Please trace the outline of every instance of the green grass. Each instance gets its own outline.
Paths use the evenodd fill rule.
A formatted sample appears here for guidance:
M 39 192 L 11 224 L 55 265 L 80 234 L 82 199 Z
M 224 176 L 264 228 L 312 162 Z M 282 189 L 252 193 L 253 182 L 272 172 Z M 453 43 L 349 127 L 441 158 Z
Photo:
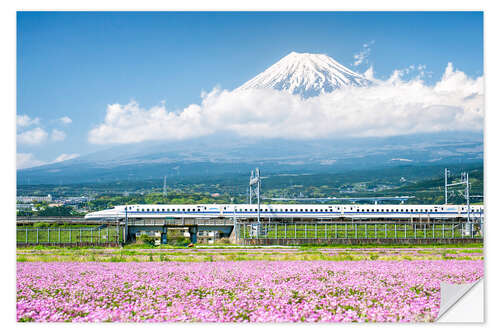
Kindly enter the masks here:
M 484 244 L 480 242 L 476 243 L 464 243 L 442 244 L 386 244 L 368 243 L 352 245 L 346 244 L 329 244 L 307 245 L 297 245 L 298 247 L 306 249 L 317 248 L 478 248 L 483 249 Z M 475 250 L 468 250 L 473 253 L 478 251 Z
M 100 250 L 82 249 L 76 251 L 64 249 L 56 250 L 18 250 L 17 255 L 18 262 L 33 261 L 43 262 L 58 261 L 66 262 L 70 261 L 77 262 L 93 261 L 100 262 L 137 262 L 141 261 L 160 262 L 192 262 L 233 261 L 252 261 L 256 260 L 271 261 L 288 261 L 292 260 L 315 261 L 319 260 L 334 261 L 381 260 L 483 260 L 482 253 L 478 255 L 461 257 L 451 255 L 459 253 L 473 253 L 470 248 L 451 250 L 439 247 L 431 248 L 425 251 L 419 251 L 415 254 L 411 251 L 398 251 L 387 254 L 385 250 L 374 249 L 366 251 L 357 251 L 354 247 L 351 252 L 347 249 L 337 252 L 323 251 L 319 248 L 304 251 L 297 247 L 294 252 L 287 248 L 283 251 L 268 251 L 257 249 L 248 249 L 248 251 L 222 252 L 213 251 L 207 252 L 192 250 L 182 252 L 178 251 L 158 252 L 117 249 Z

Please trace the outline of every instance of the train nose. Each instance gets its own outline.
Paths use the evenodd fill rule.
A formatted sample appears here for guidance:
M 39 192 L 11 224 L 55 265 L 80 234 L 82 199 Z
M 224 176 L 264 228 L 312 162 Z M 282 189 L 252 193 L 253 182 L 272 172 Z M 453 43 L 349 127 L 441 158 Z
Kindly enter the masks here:
M 98 218 L 96 215 L 95 211 L 94 213 L 90 213 L 86 214 L 84 218 L 87 220 L 90 220 Z

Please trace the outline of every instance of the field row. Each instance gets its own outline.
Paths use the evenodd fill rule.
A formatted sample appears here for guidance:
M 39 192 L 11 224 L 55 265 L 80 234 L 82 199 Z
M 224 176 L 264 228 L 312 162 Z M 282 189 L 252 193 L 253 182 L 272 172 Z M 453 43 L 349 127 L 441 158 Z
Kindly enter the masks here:
M 439 311 L 441 282 L 460 284 L 474 282 L 484 275 L 483 261 L 432 261 L 358 261 L 354 262 L 298 261 L 276 262 L 263 261 L 245 262 L 175 263 L 17 263 L 17 321 L 125 322 L 134 321 L 168 322 L 172 321 L 223 322 L 411 322 L 434 321 Z
M 305 251 L 294 249 L 213 249 L 198 250 L 194 249 L 185 250 L 177 249 L 146 250 L 136 249 L 108 249 L 54 250 L 17 250 L 17 261 L 22 262 L 26 261 L 37 262 L 64 261 L 91 262 L 137 262 L 152 261 L 159 262 L 164 261 L 187 262 L 238 261 L 254 261 L 258 260 L 279 261 L 301 260 L 306 261 L 316 260 L 333 261 L 344 261 L 381 260 L 389 261 L 412 260 L 483 260 L 483 252 L 481 248 L 441 249 L 386 249 L 382 248 L 350 249 L 310 249 Z

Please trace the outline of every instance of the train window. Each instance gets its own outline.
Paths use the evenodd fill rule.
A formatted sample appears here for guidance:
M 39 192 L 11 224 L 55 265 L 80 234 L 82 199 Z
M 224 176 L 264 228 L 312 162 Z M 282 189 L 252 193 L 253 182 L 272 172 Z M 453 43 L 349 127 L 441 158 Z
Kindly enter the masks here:
M 303 210 L 304 209 L 300 209 L 301 213 Z
M 359 208 L 358 207 L 357 212 L 359 212 Z
M 439 210 L 435 209 L 435 213 L 436 212 Z
M 308 209 L 303 210 L 306 212 L 308 212 Z
M 247 210 L 248 209 L 244 209 L 245 213 Z
M 184 212 L 185 210 L 183 207 L 182 211 Z
M 360 211 L 364 212 L 366 210 L 363 209 Z

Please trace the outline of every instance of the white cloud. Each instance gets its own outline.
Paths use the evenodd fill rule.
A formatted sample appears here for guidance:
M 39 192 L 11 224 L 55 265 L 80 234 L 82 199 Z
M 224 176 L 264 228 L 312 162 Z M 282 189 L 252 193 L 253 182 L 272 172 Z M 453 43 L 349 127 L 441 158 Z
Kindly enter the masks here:
M 374 75 L 374 71 L 373 66 L 370 66 L 363 74 L 364 77 L 369 80 L 374 81 L 375 79 Z
M 64 153 L 60 155 L 52 162 L 50 163 L 54 163 L 61 162 L 67 160 L 73 159 L 79 157 L 80 155 L 75 153 L 71 154 L 64 154 Z
M 363 46 L 362 50 L 358 53 L 354 54 L 354 56 L 353 56 L 355 60 L 353 64 L 356 67 L 366 62 L 368 57 L 369 56 L 371 51 L 371 46 L 376 42 L 372 40 L 370 42 L 363 44 Z
M 60 155 L 52 161 L 47 161 L 49 162 L 39 160 L 31 153 L 17 153 L 17 162 L 16 167 L 18 170 L 23 169 L 44 165 L 60 162 L 72 159 L 81 156 L 75 153 L 69 154 L 64 153 Z
M 58 119 L 64 124 L 68 124 L 72 123 L 72 119 L 67 116 L 65 116 Z
M 16 158 L 16 168 L 19 169 L 24 169 L 42 165 L 46 164 L 45 162 L 37 160 L 32 153 L 17 153 Z
M 36 128 L 17 134 L 17 142 L 22 144 L 35 145 L 43 143 L 46 139 L 47 139 L 48 135 L 46 131 L 39 127 L 36 127 Z
M 201 105 L 191 105 L 180 111 L 168 111 L 164 104 L 148 109 L 141 108 L 137 102 L 133 101 L 126 105 L 114 104 L 108 106 L 105 121 L 89 132 L 89 141 L 96 144 L 140 142 L 150 140 L 181 140 L 219 132 L 232 132 L 240 136 L 251 137 L 304 139 L 342 137 L 376 137 L 456 130 L 483 130 L 484 99 L 483 76 L 475 79 L 469 77 L 449 64 L 441 80 L 434 85 L 426 85 L 419 75 L 411 80 L 402 80 L 405 70 L 396 71 L 385 81 L 380 80 L 368 87 L 350 87 L 308 99 L 273 89 L 231 91 L 214 89 L 209 93 L 203 93 Z M 368 70 L 373 77 L 373 68 Z
M 39 118 L 31 118 L 27 115 L 17 115 L 16 120 L 17 126 L 20 127 L 27 127 L 27 126 L 39 124 Z
M 93 143 L 124 143 L 139 142 L 158 139 L 179 140 L 211 133 L 212 129 L 202 124 L 202 116 L 206 116 L 199 105 L 191 105 L 184 109 L 181 113 L 167 112 L 164 105 L 157 106 L 147 110 L 140 108 L 137 102 L 133 101 L 126 105 L 122 105 L 118 104 L 108 105 L 107 112 L 104 123 L 91 130 L 89 134 L 89 141 Z
M 62 131 L 55 129 L 53 129 L 51 135 L 51 140 L 54 141 L 62 141 L 66 138 L 66 134 Z

